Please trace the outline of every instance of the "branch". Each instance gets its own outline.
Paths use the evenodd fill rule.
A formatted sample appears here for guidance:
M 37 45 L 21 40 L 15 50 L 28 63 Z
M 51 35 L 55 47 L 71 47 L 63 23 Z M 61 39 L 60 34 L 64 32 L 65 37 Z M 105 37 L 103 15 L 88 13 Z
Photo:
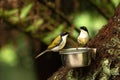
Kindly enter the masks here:
M 96 5 L 90 0 L 88 0 L 89 2 L 100 14 L 107 20 L 109 19 L 109 16 L 108 16 Z
M 69 27 L 74 26 L 68 19 L 65 14 L 64 16 L 64 13 L 60 12 L 62 11 L 56 10 L 56 9 L 53 5 L 55 4 L 51 2 L 47 2 L 44 0 L 42 1 L 38 0 L 38 2 L 46 6 L 47 7 L 57 15 L 59 15 L 61 18 L 62 19 L 67 23 Z M 77 32 L 79 32 L 79 30 L 75 27 L 74 27 Z

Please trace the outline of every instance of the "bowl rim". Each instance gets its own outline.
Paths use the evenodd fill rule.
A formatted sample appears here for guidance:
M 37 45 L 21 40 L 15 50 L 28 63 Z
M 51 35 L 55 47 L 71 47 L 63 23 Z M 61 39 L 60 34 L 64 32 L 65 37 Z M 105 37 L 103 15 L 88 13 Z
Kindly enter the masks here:
M 77 54 L 84 53 L 84 52 L 96 50 L 96 48 L 83 47 L 81 48 L 71 48 L 63 49 L 59 51 L 59 54 Z

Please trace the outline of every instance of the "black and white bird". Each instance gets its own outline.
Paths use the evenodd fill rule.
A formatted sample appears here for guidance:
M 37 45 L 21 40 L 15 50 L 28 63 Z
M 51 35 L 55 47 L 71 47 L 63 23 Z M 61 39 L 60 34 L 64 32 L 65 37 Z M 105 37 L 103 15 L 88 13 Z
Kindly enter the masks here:
M 81 26 L 83 27 L 80 27 L 80 33 L 77 39 L 78 42 L 80 47 L 82 47 L 86 45 L 90 38 L 89 35 L 89 33 L 86 27 L 85 26 Z
M 37 58 L 44 54 L 45 53 L 50 51 L 54 51 L 55 52 L 60 50 L 63 49 L 66 43 L 67 37 L 69 33 L 68 32 L 64 32 L 62 33 L 56 37 L 53 41 L 48 47 L 46 50 L 38 54 L 35 58 Z

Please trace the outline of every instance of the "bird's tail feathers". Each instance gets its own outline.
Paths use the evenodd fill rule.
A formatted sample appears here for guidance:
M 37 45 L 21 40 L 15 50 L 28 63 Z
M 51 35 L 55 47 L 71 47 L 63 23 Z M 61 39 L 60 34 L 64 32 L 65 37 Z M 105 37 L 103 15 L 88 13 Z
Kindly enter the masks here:
M 37 58 L 44 54 L 45 53 L 49 51 L 50 50 L 46 50 L 38 54 L 35 58 Z

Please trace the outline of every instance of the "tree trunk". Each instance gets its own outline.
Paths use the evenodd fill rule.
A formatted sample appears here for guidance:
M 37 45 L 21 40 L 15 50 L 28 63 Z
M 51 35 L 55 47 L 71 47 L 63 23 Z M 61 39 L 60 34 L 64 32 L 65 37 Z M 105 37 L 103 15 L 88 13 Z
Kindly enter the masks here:
M 104 26 L 94 38 L 94 39 L 89 42 L 87 46 L 90 47 L 92 47 L 97 48 L 97 52 L 95 60 L 94 59 L 89 67 L 87 67 L 76 69 L 69 69 L 66 67 L 62 67 L 49 78 L 48 80 L 120 80 L 120 68 L 119 70 L 120 66 L 120 3 L 116 9 L 114 16 L 109 20 L 107 25 Z

